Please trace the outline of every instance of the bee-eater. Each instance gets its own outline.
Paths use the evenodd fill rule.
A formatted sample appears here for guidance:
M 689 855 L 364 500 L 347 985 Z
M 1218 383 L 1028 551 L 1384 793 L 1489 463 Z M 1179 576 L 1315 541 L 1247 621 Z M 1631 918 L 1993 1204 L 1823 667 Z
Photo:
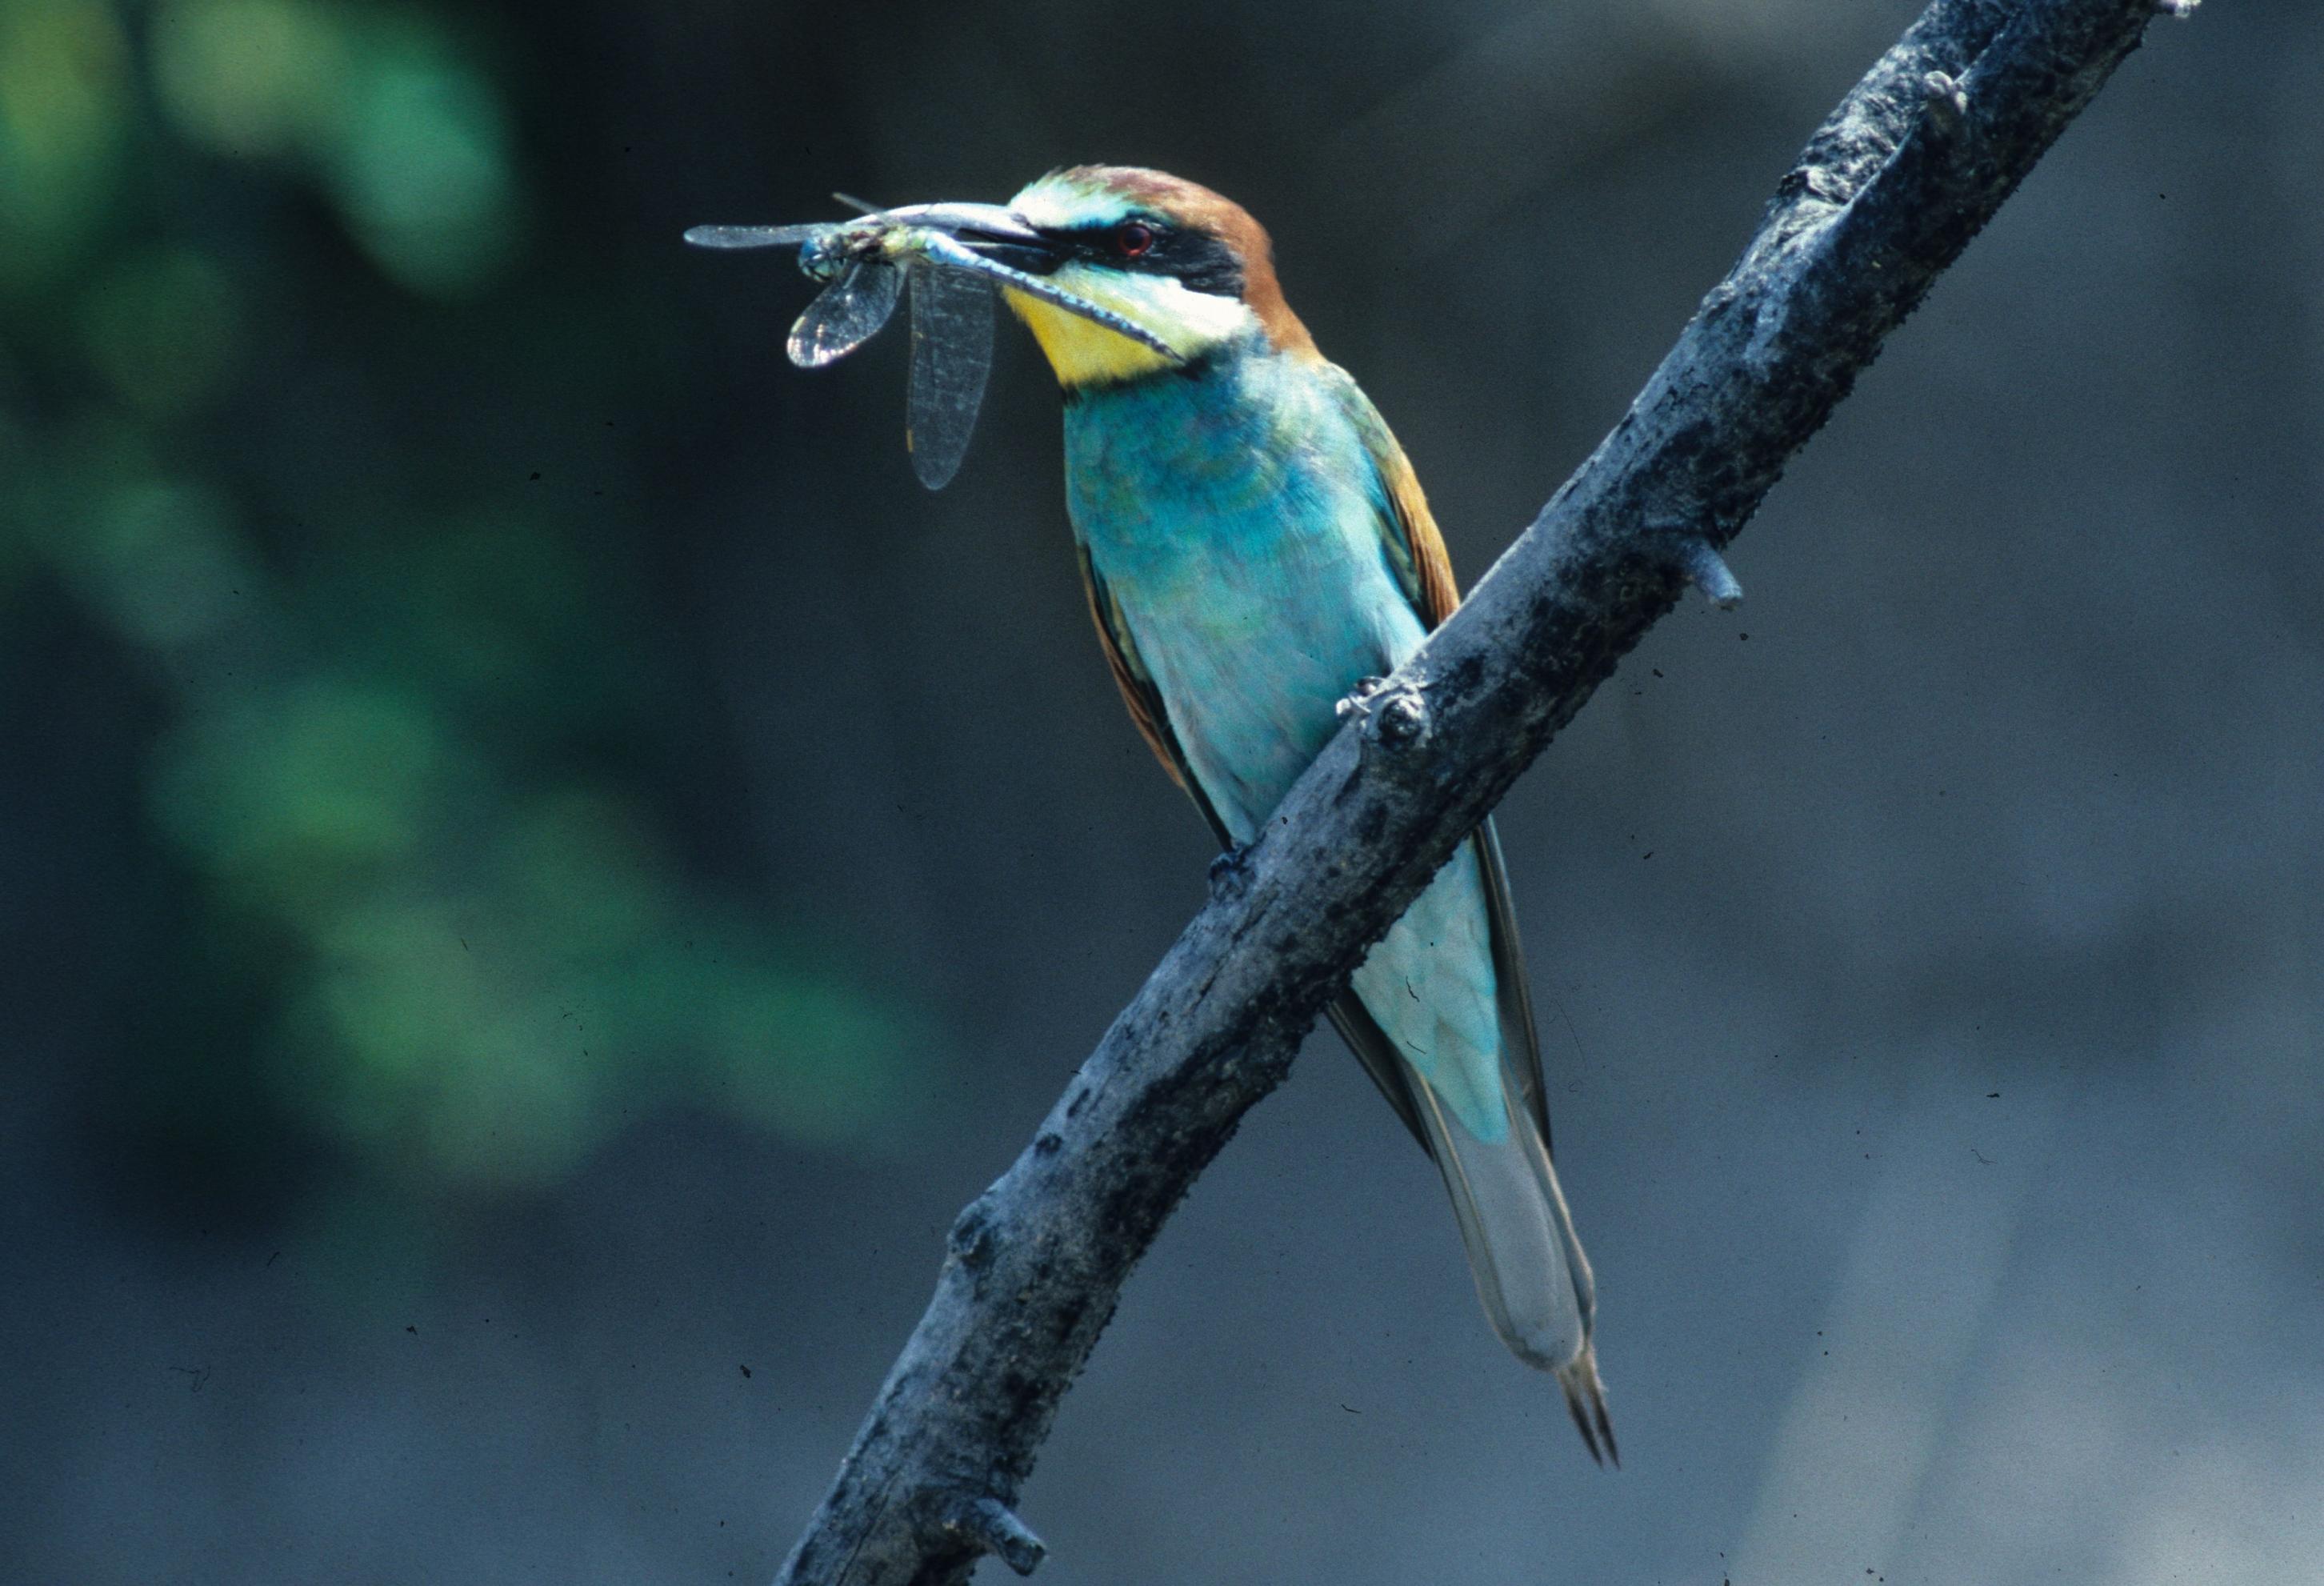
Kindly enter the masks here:
M 1202 186 L 1148 169 L 1084 166 L 1044 176 L 1010 201 L 1017 225 L 986 251 L 1128 319 L 1175 351 L 1176 361 L 1103 325 L 1012 289 L 1003 292 L 1037 339 L 1064 391 L 1067 502 L 1091 607 L 1110 666 L 1138 728 L 1228 848 L 1248 844 L 1337 728 L 1337 703 L 1400 664 L 1459 601 L 1444 546 L 1406 456 L 1351 376 L 1323 357 L 1278 287 L 1268 235 L 1241 207 Z M 1591 1454 L 1616 1452 L 1593 1354 L 1594 1284 L 1552 1164 L 1541 1060 L 1506 873 L 1489 822 L 1465 843 L 1362 964 L 1330 1016 L 1443 1173 L 1485 1311 L 1503 1342 L 1524 1361 L 1555 1374 Z

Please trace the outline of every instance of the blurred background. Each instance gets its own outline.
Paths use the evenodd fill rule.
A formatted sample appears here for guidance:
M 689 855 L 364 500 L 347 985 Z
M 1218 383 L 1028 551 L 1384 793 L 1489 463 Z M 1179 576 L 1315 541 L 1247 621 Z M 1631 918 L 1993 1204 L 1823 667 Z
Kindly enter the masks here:
M 449 4 L 449 0 L 0 0 L 0 1573 L 32 1581 L 757 1581 L 779 1564 L 927 1295 L 952 1214 L 998 1172 L 1204 894 L 1205 833 L 1124 719 L 1087 624 L 1064 521 L 1055 390 L 1024 338 L 1006 334 L 982 430 L 956 484 L 923 493 L 902 448 L 903 337 L 809 375 L 779 345 L 810 290 L 779 258 L 687 251 L 684 226 L 832 217 L 829 198 L 1000 199 L 1049 166 L 1093 159 L 1163 165 L 1238 197 L 1273 228 L 1290 299 L 1399 429 L 1471 582 L 1609 426 L 1743 241 L 1805 135 L 1917 7 L 1769 0 L 829 6 Z M 1664 623 L 1511 798 L 1502 819 L 1550 1054 L 1562 1165 L 1601 1286 L 1601 1349 L 1628 1466 L 1591 1469 L 1550 1383 L 1507 1358 L 1480 1318 L 1434 1174 L 1336 1042 L 1321 1038 L 1169 1225 L 1065 1409 L 1022 1509 L 1055 1550 L 1043 1580 L 1701 1583 L 2312 1581 L 2324 1546 L 2324 11 L 2255 0 L 2161 27 L 1895 342 L 1732 553 L 1749 600 Z

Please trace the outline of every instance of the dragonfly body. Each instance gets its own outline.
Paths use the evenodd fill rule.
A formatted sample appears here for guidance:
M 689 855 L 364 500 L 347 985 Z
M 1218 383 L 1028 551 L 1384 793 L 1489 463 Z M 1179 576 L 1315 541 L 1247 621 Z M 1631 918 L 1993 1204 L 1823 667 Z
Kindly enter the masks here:
M 998 290 L 1034 334 L 1065 392 L 1066 498 L 1096 628 L 1135 723 L 1226 845 L 1248 844 L 1336 728 L 1339 702 L 1406 659 L 1458 601 L 1440 537 L 1404 453 L 1352 378 L 1323 359 L 1277 287 L 1268 236 L 1238 206 L 1179 178 L 1125 167 L 1054 172 L 1018 194 L 1008 207 L 931 205 L 785 235 L 825 288 L 792 337 L 844 352 L 884 320 L 900 272 L 915 290 L 914 425 L 949 399 L 922 396 L 921 281 L 955 278 Z M 1501 858 L 1489 823 L 1464 844 L 1355 973 L 1332 1019 L 1443 1172 L 1488 1318 L 1515 1354 L 1556 1376 L 1591 1452 L 1614 1452 L 1594 1355 L 1595 1289 L 1551 1161 L 1538 1044 Z M 938 352 L 970 347 L 969 331 L 937 327 L 927 340 Z

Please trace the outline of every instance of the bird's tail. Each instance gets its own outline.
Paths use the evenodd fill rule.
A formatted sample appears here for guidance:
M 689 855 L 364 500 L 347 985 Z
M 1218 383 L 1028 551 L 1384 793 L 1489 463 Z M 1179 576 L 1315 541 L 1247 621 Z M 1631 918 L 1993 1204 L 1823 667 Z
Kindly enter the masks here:
M 1479 1296 L 1496 1333 L 1520 1360 L 1554 1374 L 1565 1393 L 1570 1412 L 1594 1459 L 1619 1462 L 1592 1347 L 1595 1300 L 1591 1270 L 1573 1227 L 1549 1153 L 1532 1113 L 1505 1079 L 1502 1100 L 1507 1126 L 1492 1139 L 1481 1139 L 1441 1102 L 1425 1077 L 1406 1069 L 1423 1130 L 1450 1192 Z

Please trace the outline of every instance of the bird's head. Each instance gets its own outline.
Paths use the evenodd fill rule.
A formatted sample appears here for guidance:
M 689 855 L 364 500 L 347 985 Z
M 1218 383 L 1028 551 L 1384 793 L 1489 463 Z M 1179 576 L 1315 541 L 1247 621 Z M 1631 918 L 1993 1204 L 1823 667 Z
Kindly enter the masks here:
M 1192 362 L 1227 344 L 1255 337 L 1281 350 L 1314 355 L 1314 340 L 1286 303 L 1276 277 L 1268 234 L 1241 207 L 1206 188 L 1158 171 L 1131 167 L 1083 166 L 1050 173 L 1020 190 L 1008 207 L 1038 240 L 987 251 L 1019 269 L 1047 276 L 1062 289 L 1126 318 Z M 1028 325 L 1067 391 L 1130 380 L 1177 366 L 1152 349 L 1104 326 L 1018 291 L 1003 289 L 1012 309 Z

